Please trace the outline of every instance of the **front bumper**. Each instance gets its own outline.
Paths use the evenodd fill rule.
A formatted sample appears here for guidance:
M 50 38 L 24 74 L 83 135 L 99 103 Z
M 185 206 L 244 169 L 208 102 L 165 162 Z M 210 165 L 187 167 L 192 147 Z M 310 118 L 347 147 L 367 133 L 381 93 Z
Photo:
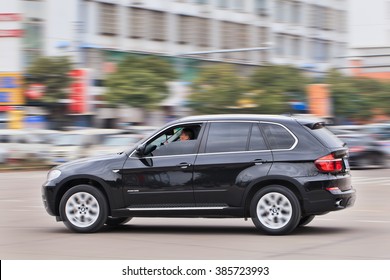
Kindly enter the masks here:
M 42 187 L 41 194 L 42 192 L 42 199 L 45 209 L 49 215 L 56 216 L 58 216 L 58 212 L 57 214 L 55 210 L 56 209 L 55 200 L 55 191 L 54 193 L 55 187 L 49 184 L 45 183 Z

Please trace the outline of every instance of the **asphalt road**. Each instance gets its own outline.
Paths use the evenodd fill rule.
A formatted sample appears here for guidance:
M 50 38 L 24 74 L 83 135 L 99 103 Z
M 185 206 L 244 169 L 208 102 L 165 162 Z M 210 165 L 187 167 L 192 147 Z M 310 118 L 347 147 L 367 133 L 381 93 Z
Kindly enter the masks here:
M 0 173 L 0 259 L 5 260 L 55 259 L 62 260 L 79 260 L 90 259 L 94 260 L 167 259 L 171 260 L 202 259 L 220 260 L 224 259 L 299 260 L 390 260 L 390 169 L 376 170 L 352 170 L 354 188 L 358 191 L 358 198 L 353 208 L 316 217 L 308 226 L 299 229 L 289 236 L 266 236 L 257 232 L 251 220 L 235 219 L 178 219 L 136 218 L 120 228 L 106 228 L 101 232 L 93 234 L 78 234 L 68 231 L 63 224 L 47 214 L 41 201 L 41 186 L 45 179 L 46 173 L 41 171 Z

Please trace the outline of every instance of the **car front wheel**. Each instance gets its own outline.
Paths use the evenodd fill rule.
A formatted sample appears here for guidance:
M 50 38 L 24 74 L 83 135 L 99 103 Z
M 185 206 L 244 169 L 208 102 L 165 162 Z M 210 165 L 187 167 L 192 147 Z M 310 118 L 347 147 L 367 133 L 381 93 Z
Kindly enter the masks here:
M 65 193 L 60 202 L 60 215 L 65 225 L 71 230 L 76 232 L 87 233 L 95 232 L 102 228 L 102 227 L 106 221 L 108 214 L 108 208 L 106 200 L 103 194 L 97 189 L 89 185 L 78 185 L 70 189 Z
M 299 202 L 295 194 L 286 187 L 278 185 L 271 185 L 260 190 L 255 194 L 251 202 L 250 209 L 252 220 L 256 227 L 261 231 L 267 234 L 276 235 L 288 234 L 296 228 L 301 218 L 301 210 Z

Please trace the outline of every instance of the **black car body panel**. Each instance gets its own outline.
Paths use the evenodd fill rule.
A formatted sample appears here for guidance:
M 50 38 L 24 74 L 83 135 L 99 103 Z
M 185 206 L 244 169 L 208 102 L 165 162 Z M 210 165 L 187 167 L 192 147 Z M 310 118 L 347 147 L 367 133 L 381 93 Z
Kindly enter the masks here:
M 48 213 L 63 221 L 59 205 L 71 206 L 79 202 L 68 202 L 86 193 L 82 192 L 71 193 L 74 186 L 92 186 L 100 191 L 107 202 L 107 212 L 109 217 L 247 217 L 262 220 L 255 213 L 253 200 L 264 189 L 271 189 L 264 197 L 266 203 L 275 195 L 280 195 L 281 199 L 289 198 L 286 205 L 295 209 L 295 198 L 299 206 L 298 215 L 292 225 L 285 225 L 278 230 L 271 226 L 267 233 L 285 233 L 290 231 L 297 225 L 299 218 L 347 208 L 353 205 L 355 198 L 348 166 L 347 150 L 338 139 L 326 139 L 333 136 L 323 131 L 321 125 L 288 117 L 256 115 L 218 115 L 189 117 L 170 123 L 134 147 L 123 153 L 79 160 L 62 165 L 55 168 L 59 175 L 43 184 L 43 199 Z M 183 128 L 192 130 L 195 138 L 187 142 L 177 141 L 179 133 Z M 325 167 L 331 166 L 337 160 L 339 169 L 335 171 L 323 172 L 317 168 L 317 159 L 326 162 Z M 76 231 L 84 231 L 84 226 L 75 227 L 69 219 L 65 217 L 68 227 Z M 259 200 L 257 207 L 263 207 L 264 200 Z M 66 201 L 61 201 L 67 193 L 70 198 Z M 85 231 L 97 229 L 86 227 Z M 99 227 L 105 222 L 100 220 Z M 327 159 L 329 155 L 336 158 Z M 80 217 L 75 214 L 76 221 Z

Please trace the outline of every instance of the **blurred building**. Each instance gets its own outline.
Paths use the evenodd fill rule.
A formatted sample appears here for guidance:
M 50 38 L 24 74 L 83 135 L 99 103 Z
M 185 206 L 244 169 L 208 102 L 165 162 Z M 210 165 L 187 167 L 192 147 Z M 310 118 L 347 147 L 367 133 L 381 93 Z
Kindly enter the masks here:
M 348 34 L 347 29 L 347 0 L 159 0 L 69 0 L 65 1 L 51 0 L 8 0 L 3 2 L 14 2 L 22 16 L 23 34 L 16 49 L 23 55 L 17 71 L 22 71 L 38 55 L 53 56 L 70 55 L 78 68 L 88 68 L 88 99 L 91 104 L 102 91 L 102 82 L 107 74 L 115 70 L 116 64 L 128 53 L 151 54 L 162 56 L 171 60 L 176 67 L 180 67 L 182 80 L 189 81 L 194 77 L 200 64 L 218 62 L 230 62 L 242 67 L 243 71 L 249 70 L 254 66 L 269 64 L 291 64 L 310 73 L 321 74 L 334 67 L 342 67 L 340 58 L 346 55 Z M 3 3 L 1 13 L 9 13 L 7 6 Z
M 347 0 L 245 0 L 97 0 L 93 1 L 79 0 L 67 0 L 59 5 L 57 0 L 42 0 L 40 1 L 23 1 L 27 6 L 26 15 L 37 13 L 31 18 L 25 20 L 35 28 L 41 23 L 43 27 L 43 50 L 45 55 L 60 55 L 71 54 L 80 66 L 92 69 L 92 77 L 97 85 L 106 73 L 114 70 L 116 62 L 128 52 L 154 54 L 176 58 L 184 58 L 189 53 L 205 51 L 210 53 L 190 56 L 205 61 L 221 61 L 247 65 L 260 65 L 266 63 L 291 64 L 304 69 L 321 72 L 338 65 L 338 57 L 346 54 L 347 46 Z M 257 48 L 264 46 L 264 50 L 219 53 L 214 50 Z M 31 55 L 34 48 L 26 49 Z M 182 77 L 190 77 L 189 73 L 184 73 Z M 191 72 L 190 62 L 187 71 Z
M 346 65 L 347 73 L 351 75 L 390 81 L 390 0 L 373 0 L 371 1 L 350 1 L 349 10 L 350 47 L 347 58 L 348 64 Z

